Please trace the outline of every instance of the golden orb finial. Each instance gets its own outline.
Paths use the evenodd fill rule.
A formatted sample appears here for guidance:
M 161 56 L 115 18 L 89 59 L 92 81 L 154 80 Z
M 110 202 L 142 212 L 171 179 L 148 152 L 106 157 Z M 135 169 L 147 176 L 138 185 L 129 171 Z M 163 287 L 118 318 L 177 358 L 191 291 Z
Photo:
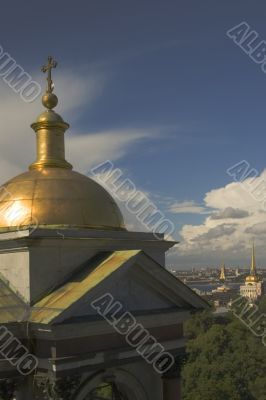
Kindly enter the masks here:
M 57 67 L 57 61 L 56 61 L 50 56 L 48 56 L 48 61 L 47 65 L 44 65 L 41 70 L 45 73 L 47 72 L 47 87 L 46 92 L 43 96 L 42 99 L 42 103 L 46 108 L 51 110 L 52 109 L 56 106 L 58 102 L 58 98 L 57 97 L 53 92 L 54 88 L 54 84 L 52 80 L 52 75 L 51 73 L 52 69 Z
M 47 72 L 47 88 L 45 93 L 42 98 L 42 103 L 47 109 L 38 116 L 36 122 L 32 123 L 31 126 L 36 133 L 37 139 L 37 160 L 29 166 L 30 169 L 39 169 L 49 167 L 54 167 L 72 169 L 72 165 L 65 160 L 64 132 L 69 128 L 69 124 L 64 121 L 61 116 L 52 109 L 57 105 L 58 101 L 57 96 L 53 93 L 54 87 L 51 75 L 51 70 L 57 66 L 57 62 L 52 57 L 48 57 L 48 63 L 42 67 L 42 72 Z

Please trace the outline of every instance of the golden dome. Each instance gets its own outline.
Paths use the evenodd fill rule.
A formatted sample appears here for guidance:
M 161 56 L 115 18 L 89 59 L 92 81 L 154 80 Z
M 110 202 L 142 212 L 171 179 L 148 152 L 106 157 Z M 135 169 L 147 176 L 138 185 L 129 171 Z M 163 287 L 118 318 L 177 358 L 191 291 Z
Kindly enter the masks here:
M 260 281 L 259 280 L 259 279 L 257 275 L 256 276 L 250 275 L 246 277 L 246 283 L 251 283 Z
M 70 227 L 108 229 L 122 229 L 124 225 L 121 213 L 115 202 L 105 189 L 93 180 L 87 177 L 69 169 L 59 168 L 43 168 L 41 169 L 35 169 L 24 173 L 10 180 L 3 186 L 4 190 L 1 191 L 0 212 L 0 228 L 8 228 L 17 227 L 21 228 L 29 226 L 42 226 L 59 228 L 59 226 Z
M 32 125 L 37 137 L 37 160 L 29 166 L 29 171 L 15 177 L 2 186 L 0 194 L 0 230 L 24 229 L 30 226 L 35 226 L 59 229 L 64 228 L 120 229 L 125 229 L 122 215 L 114 200 L 105 189 L 93 180 L 79 173 L 72 170 L 72 166 L 65 160 L 64 143 L 64 132 L 70 126 L 50 108 L 56 105 L 55 97 L 52 93 L 53 87 L 50 73 L 48 77 L 48 88 L 43 98 L 43 103 L 48 110 L 44 111 Z

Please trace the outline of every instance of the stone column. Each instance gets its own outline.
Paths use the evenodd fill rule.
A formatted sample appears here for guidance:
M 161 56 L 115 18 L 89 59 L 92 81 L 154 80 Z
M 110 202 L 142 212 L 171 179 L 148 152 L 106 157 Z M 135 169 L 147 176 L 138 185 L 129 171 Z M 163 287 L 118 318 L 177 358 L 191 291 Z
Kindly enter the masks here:
M 164 377 L 163 380 L 163 400 L 181 400 L 181 382 L 180 377 Z
M 165 373 L 162 378 L 163 380 L 163 400 L 180 400 L 182 399 L 181 394 L 181 367 L 183 362 L 184 356 L 182 353 L 181 355 L 176 358 L 176 363 L 172 366 L 170 370 Z
M 24 399 L 30 400 L 34 400 L 35 398 L 33 391 L 33 377 L 31 376 L 27 377 L 24 377 L 26 378 L 20 380 L 17 384 L 15 390 L 15 396 L 16 400 L 26 400 Z M 13 396 L 12 399 L 13 400 Z

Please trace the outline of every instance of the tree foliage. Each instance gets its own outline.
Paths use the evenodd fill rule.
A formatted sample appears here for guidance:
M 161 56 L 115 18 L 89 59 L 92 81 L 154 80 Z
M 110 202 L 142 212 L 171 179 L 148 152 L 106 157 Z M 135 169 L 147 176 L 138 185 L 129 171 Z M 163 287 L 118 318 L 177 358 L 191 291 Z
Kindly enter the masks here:
M 266 348 L 262 343 L 261 338 L 255 337 L 247 327 L 233 315 L 229 315 L 225 318 L 215 318 L 213 314 L 207 311 L 196 315 L 185 325 L 185 333 L 188 338 L 187 349 L 187 361 L 184 366 L 182 371 L 183 389 L 183 400 L 266 400 Z M 266 303 L 261 304 L 261 311 L 264 310 Z

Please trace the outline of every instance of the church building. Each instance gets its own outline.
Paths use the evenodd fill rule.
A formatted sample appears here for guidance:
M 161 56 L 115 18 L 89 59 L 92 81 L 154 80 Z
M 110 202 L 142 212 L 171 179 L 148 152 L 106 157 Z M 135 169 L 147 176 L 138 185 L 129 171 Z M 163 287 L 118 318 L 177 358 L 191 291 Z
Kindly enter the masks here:
M 164 240 L 163 234 L 131 232 L 126 229 L 120 209 L 109 193 L 92 179 L 73 170 L 71 164 L 65 160 L 64 135 L 69 126 L 54 110 L 58 101 L 50 73 L 56 65 L 55 61 L 49 56 L 48 63 L 42 70 L 47 73 L 47 89 L 41 100 L 45 109 L 31 126 L 36 133 L 37 149 L 36 160 L 30 164 L 29 170 L 11 179 L 1 187 L 0 196 L 0 400 L 178 400 L 182 398 L 180 387 L 180 365 L 185 349 L 183 324 L 195 312 L 209 307 L 204 300 L 165 269 L 165 254 L 176 242 Z
M 254 302 L 263 295 L 263 282 L 260 278 L 257 273 L 255 254 L 255 247 L 253 242 L 252 251 L 250 274 L 246 277 L 245 282 L 245 284 L 240 286 L 240 295 L 246 298 L 252 303 Z

